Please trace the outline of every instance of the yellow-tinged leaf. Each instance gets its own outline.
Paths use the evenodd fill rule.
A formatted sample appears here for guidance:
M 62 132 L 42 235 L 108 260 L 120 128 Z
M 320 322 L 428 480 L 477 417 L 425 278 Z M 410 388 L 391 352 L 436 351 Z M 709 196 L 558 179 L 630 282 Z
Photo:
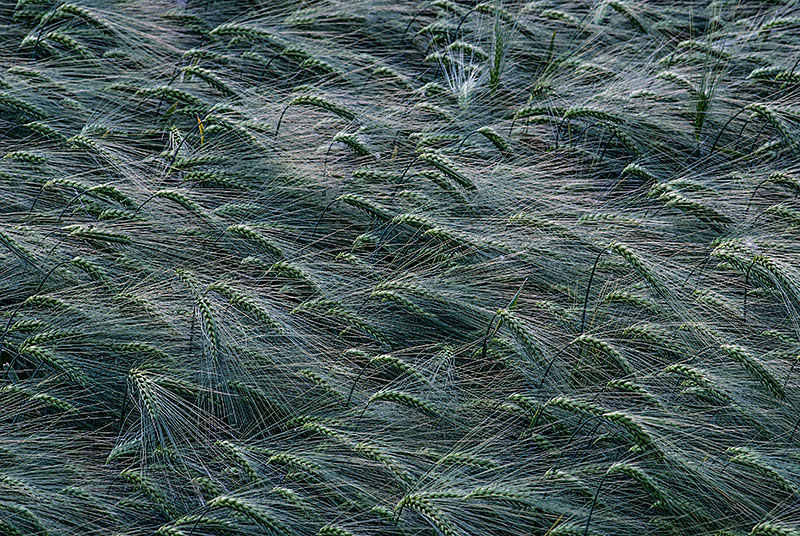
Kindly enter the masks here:
M 198 127 L 201 137 L 201 146 L 203 145 L 204 141 L 204 125 L 200 117 L 198 116 L 197 115 Z

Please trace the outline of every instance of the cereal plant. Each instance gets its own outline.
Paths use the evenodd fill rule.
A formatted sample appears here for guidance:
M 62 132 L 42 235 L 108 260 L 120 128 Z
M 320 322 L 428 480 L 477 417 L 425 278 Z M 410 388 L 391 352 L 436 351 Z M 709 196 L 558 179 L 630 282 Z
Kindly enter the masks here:
M 8 0 L 0 9 L 0 535 L 311 536 L 460 536 L 799 535 L 800 516 L 800 6 L 795 0 L 597 0 Z

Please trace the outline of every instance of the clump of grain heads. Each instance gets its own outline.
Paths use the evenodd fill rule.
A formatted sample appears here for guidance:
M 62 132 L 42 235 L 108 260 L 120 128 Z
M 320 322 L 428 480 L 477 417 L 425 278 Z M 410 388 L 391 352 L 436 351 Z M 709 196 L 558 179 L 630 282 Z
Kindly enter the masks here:
M 0 214 L 0 532 L 9 534 L 314 535 L 689 535 L 797 534 L 800 327 L 798 108 L 798 12 L 791 2 L 498 2 L 357 0 L 353 2 L 158 2 L 20 0 L 0 6 Z

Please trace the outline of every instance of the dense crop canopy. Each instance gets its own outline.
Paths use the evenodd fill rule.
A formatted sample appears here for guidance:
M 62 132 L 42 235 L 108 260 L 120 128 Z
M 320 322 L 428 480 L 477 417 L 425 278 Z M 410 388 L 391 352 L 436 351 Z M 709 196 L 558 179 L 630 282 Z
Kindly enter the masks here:
M 800 51 L 800 9 L 796 1 L 360 0 L 13 0 L 0 3 L 0 534 L 21 535 L 574 536 L 800 534 Z

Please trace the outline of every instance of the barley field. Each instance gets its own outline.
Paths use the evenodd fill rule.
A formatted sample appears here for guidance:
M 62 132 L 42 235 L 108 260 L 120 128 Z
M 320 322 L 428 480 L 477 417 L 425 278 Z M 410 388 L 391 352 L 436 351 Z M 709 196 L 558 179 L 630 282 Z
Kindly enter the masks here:
M 798 0 L 432 0 L 4 0 L 0 8 L 0 530 L 2 536 L 631 536 L 635 535 L 800 536 L 800 8 Z

